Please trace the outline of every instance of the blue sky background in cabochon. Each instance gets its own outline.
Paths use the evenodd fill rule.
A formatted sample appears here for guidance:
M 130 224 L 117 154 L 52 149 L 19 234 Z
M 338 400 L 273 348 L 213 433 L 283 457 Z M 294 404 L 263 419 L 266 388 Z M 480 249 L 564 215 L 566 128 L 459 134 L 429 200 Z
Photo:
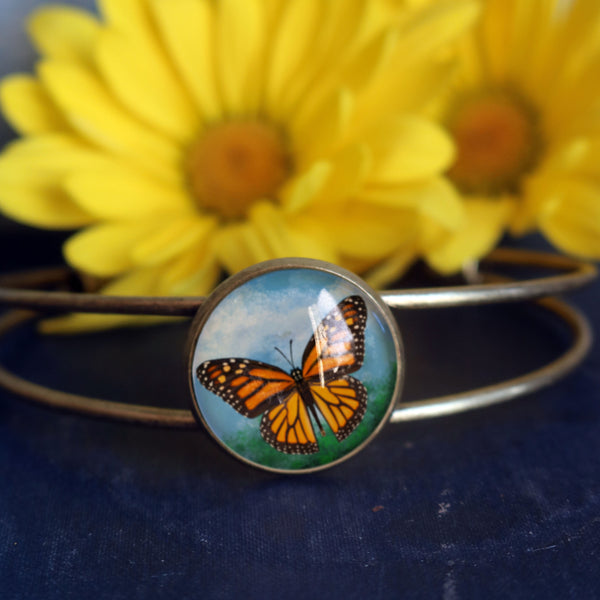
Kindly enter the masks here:
M 278 346 L 287 356 L 289 352 L 289 341 L 293 339 L 293 353 L 295 365 L 300 366 L 303 352 L 313 332 L 309 307 L 317 325 L 339 301 L 347 296 L 357 294 L 365 296 L 351 284 L 329 273 L 306 269 L 295 269 L 269 273 L 245 283 L 222 301 L 213 312 L 204 327 L 195 350 L 193 367 L 194 389 L 206 421 L 215 432 L 227 435 L 235 431 L 258 431 L 259 419 L 246 419 L 224 401 L 204 388 L 198 381 L 195 372 L 198 365 L 206 360 L 232 357 L 259 360 L 279 367 L 288 372 L 292 369 L 274 348 Z M 352 375 L 369 387 L 370 382 L 375 383 L 388 377 L 395 361 L 395 352 L 387 325 L 373 314 L 367 298 L 369 308 L 365 336 L 365 360 L 362 368 Z

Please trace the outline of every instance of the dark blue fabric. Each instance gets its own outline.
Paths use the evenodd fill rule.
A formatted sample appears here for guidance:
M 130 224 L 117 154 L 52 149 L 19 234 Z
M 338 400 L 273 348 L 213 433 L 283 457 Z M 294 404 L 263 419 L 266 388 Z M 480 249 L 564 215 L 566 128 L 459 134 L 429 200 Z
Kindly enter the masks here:
M 305 476 L 288 477 L 258 472 L 225 455 L 204 433 L 156 430 L 87 419 L 33 407 L 0 391 L 0 597 L 4 599 L 137 598 L 441 598 L 600 598 L 600 350 L 597 345 L 578 372 L 548 389 L 506 405 L 443 419 L 388 427 L 362 453 L 333 470 Z M 565 333 L 537 311 L 523 306 L 398 314 L 407 347 L 406 400 L 450 392 L 512 376 L 542 364 L 564 349 Z M 0 346 L 0 358 L 22 373 L 44 384 L 118 400 L 188 406 L 183 357 L 185 325 L 62 339 L 40 339 L 27 329 Z M 61 238 L 2 223 L 0 262 L 4 270 L 58 259 Z M 599 283 L 573 297 L 600 332 Z M 1 32 L 9 33 L 32 2 L 4 0 Z M 2 72 L 15 71 L 20 54 L 8 55 L 3 41 Z
M 243 592 L 249 597 L 270 597 L 285 591 L 291 598 L 338 595 L 349 598 L 598 597 L 598 549 L 600 539 L 599 356 L 597 349 L 577 373 L 547 390 L 504 406 L 433 421 L 387 427 L 377 440 L 350 461 L 328 472 L 292 477 L 265 474 L 244 466 L 223 453 L 204 433 L 155 430 L 85 419 L 31 407 L 2 392 L 0 406 L 0 542 L 3 597 L 78 598 L 91 593 L 93 597 L 231 598 Z M 411 398 L 486 382 L 536 366 L 558 351 L 559 331 L 545 331 L 546 324 L 527 308 L 504 308 L 401 314 L 407 349 L 407 397 Z M 57 340 L 37 339 L 31 331 L 15 336 L 2 349 L 2 360 L 40 382 L 114 398 L 185 406 L 187 401 L 180 358 L 186 327 L 175 326 Z M 600 327 L 595 286 L 576 299 Z

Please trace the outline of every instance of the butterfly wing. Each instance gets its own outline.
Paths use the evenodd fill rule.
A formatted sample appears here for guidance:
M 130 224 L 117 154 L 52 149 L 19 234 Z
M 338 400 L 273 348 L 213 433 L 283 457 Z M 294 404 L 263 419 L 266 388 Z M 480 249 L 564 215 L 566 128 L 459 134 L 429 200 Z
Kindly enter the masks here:
M 348 375 L 362 368 L 364 357 L 364 334 L 367 317 L 366 304 L 360 296 L 349 296 L 340 302 L 320 323 L 305 349 L 302 360 L 303 393 L 292 376 L 277 367 L 251 359 L 231 358 L 204 361 L 197 369 L 197 377 L 203 386 L 223 399 L 242 415 L 253 419 L 264 412 L 259 429 L 264 440 L 278 451 L 289 454 L 312 454 L 319 450 L 306 402 L 311 398 L 340 442 L 344 439 L 360 424 L 366 410 L 367 392 L 362 383 Z
M 310 454 L 318 452 L 319 448 L 315 436 L 314 430 L 305 404 L 297 388 L 294 388 L 283 402 L 266 411 L 261 419 L 260 431 L 264 440 L 278 451 L 289 454 Z
M 302 369 L 303 377 L 308 380 L 317 379 L 322 385 L 329 380 L 334 379 L 355 372 L 361 368 L 364 358 L 364 335 L 367 318 L 367 310 L 364 300 L 359 296 L 349 296 L 343 300 L 321 321 L 307 345 L 302 358 Z
M 323 416 L 339 442 L 341 442 L 353 432 L 363 419 L 367 405 L 367 390 L 360 381 L 350 376 L 344 376 L 328 382 L 323 386 L 317 381 L 309 383 L 309 389 L 315 404 Z
M 289 397 L 292 390 L 296 388 L 296 384 L 290 375 L 277 367 L 255 360 L 236 358 L 226 358 L 224 359 L 208 360 L 199 365 L 196 372 L 200 382 L 206 389 L 220 397 L 233 407 L 236 411 L 248 418 L 256 417 L 270 408 L 285 401 Z

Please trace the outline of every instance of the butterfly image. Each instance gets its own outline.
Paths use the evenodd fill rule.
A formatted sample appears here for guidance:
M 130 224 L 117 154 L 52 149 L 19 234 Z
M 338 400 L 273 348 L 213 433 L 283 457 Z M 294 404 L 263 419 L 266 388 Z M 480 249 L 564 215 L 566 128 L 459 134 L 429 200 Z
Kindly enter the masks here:
M 362 368 L 364 357 L 364 335 L 367 318 L 367 308 L 361 296 L 353 295 L 345 298 L 334 307 L 314 329 L 314 333 L 307 344 L 302 357 L 301 369 L 293 366 L 293 359 L 289 361 L 293 369 L 288 373 L 278 367 L 247 358 L 227 358 L 208 360 L 198 366 L 196 373 L 201 385 L 224 400 L 243 416 L 253 419 L 262 414 L 260 433 L 266 442 L 280 452 L 290 454 L 311 454 L 319 451 L 312 418 L 323 436 L 325 431 L 319 417 L 320 414 L 339 442 L 349 436 L 361 422 L 367 406 L 367 390 L 361 382 L 350 375 Z

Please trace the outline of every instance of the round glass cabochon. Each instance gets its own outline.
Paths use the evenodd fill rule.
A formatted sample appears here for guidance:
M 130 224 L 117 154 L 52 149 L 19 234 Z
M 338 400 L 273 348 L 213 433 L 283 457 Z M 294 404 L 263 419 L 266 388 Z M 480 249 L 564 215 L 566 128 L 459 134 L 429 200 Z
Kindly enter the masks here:
M 342 460 L 366 444 L 388 419 L 401 385 L 401 344 L 394 320 L 388 308 L 377 300 L 375 292 L 349 272 L 322 262 L 289 259 L 272 261 L 250 268 L 229 279 L 213 293 L 194 322 L 192 335 L 191 374 L 195 411 L 214 438 L 228 450 L 244 461 L 269 470 L 295 472 L 320 469 Z

